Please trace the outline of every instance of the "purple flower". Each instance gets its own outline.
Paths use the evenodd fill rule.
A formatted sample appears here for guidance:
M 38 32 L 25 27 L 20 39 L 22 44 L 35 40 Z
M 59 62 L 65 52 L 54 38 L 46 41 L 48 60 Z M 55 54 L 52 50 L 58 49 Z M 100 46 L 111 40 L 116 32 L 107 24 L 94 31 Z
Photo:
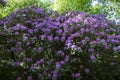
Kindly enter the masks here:
M 33 52 L 37 51 L 37 48 L 35 46 L 33 49 Z
M 71 48 L 75 50 L 77 49 L 76 45 L 72 45 Z
M 108 45 L 106 43 L 104 46 L 105 51 L 106 50 L 108 49 Z
M 47 63 L 49 66 L 53 60 L 52 58 L 49 62 L 48 60 Z
M 51 77 L 51 74 L 48 74 L 48 77 Z
M 15 35 L 19 35 L 19 32 L 15 32 Z
M 27 31 L 31 34 L 33 34 L 33 30 L 31 29 L 30 29 Z
M 80 76 L 80 73 L 72 73 L 72 75 L 70 76 L 77 78 L 81 77 Z
M 40 62 L 43 63 L 44 62 L 44 58 L 40 59 Z
M 85 40 L 89 40 L 89 37 L 85 37 Z
M 64 52 L 60 50 L 56 52 L 62 56 L 64 56 Z
M 33 80 L 32 77 L 33 76 L 29 76 L 28 75 L 27 80 Z
M 4 7 L 6 4 L 6 0 L 0 0 L 0 4 L 1 2 Z
M 71 43 L 71 40 L 66 40 L 65 42 L 66 44 Z
M 37 66 L 38 65 L 42 63 L 39 61 L 36 62 Z
M 83 39 L 81 42 L 83 44 L 87 43 L 85 42 L 87 41 Z
M 89 73 L 90 70 L 87 68 L 85 70 L 86 73 Z
M 95 56 L 93 55 L 88 56 L 90 57 L 90 60 L 95 60 Z
M 30 42 L 28 42 L 27 41 L 26 46 L 29 46 L 30 44 Z
M 69 61 L 70 57 L 69 55 L 66 55 L 64 61 L 67 62 Z
M 16 67 L 19 66 L 20 66 L 21 62 L 17 61 L 12 64 Z
M 57 78 L 57 71 L 55 71 L 57 70 L 53 71 L 53 75 L 52 78 L 53 80 Z
M 21 47 L 20 47 L 16 50 L 19 52 L 20 52 L 24 49 Z
M 21 26 L 21 29 L 22 31 L 27 30 L 27 27 L 23 26 Z
M 113 40 L 115 39 L 111 40 L 112 43 L 119 43 L 119 40 Z
M 70 42 L 66 44 L 69 49 L 72 45 Z
M 88 28 L 84 31 L 86 32 L 90 32 L 90 30 Z
M 75 25 L 78 27 L 79 27 L 82 25 L 80 24 Z
M 77 37 L 80 35 L 78 32 L 77 32 L 73 34 L 70 36 Z
M 89 43 L 91 44 L 95 44 L 93 45 L 97 44 L 97 41 L 93 41 L 91 42 Z
M 115 38 L 113 36 L 109 35 L 107 37 L 108 39 Z
M 30 70 L 36 70 L 37 68 L 38 67 L 32 66 L 31 65 Z
M 59 62 L 56 62 L 56 69 L 60 68 L 60 66 L 61 66 Z
M 100 38 L 98 37 L 95 39 L 98 41 L 100 41 Z
M 98 33 L 101 35 L 105 35 L 105 33 L 103 32 Z
M 34 33 L 38 33 L 38 29 L 34 29 Z
M 20 41 L 16 43 L 18 44 L 16 45 L 21 46 L 22 43 Z
M 59 37 L 57 35 L 54 39 L 55 41 L 59 41 Z
M 89 52 L 94 52 L 94 49 L 93 48 L 89 48 L 88 51 Z
M 61 30 L 63 29 L 60 29 L 56 31 L 56 34 L 61 35 L 63 31 Z
M 78 51 L 82 51 L 81 47 L 78 47 L 77 49 Z
M 118 49 L 119 48 L 115 47 L 114 46 L 113 51 L 117 52 L 115 51 L 118 51 Z
M 21 79 L 23 78 L 19 77 L 15 80 L 23 80 Z
M 80 29 L 81 33 L 84 33 L 86 31 L 84 30 L 86 29 L 82 28 Z
M 45 35 L 41 35 L 40 37 L 43 41 L 46 37 Z
M 62 35 L 61 40 L 63 43 L 66 39 L 66 37 L 64 36 L 63 37 Z
M 42 47 L 39 47 L 38 50 L 40 53 L 42 51 Z
M 109 24 L 105 23 L 104 26 L 105 27 Z
M 120 50 L 120 46 L 118 46 L 119 51 Z
M 25 58 L 23 59 L 27 62 L 31 62 L 33 60 L 30 58 Z
M 99 57 L 99 53 L 98 54 L 97 52 L 96 57 Z
M 117 63 L 115 62 L 111 62 L 111 65 L 115 65 Z
M 36 62 L 37 66 L 38 65 L 44 62 L 44 58 L 41 59 L 37 61 Z
M 71 35 L 72 36 L 68 37 L 68 40 L 71 40 L 75 37 Z
M 52 42 L 53 40 L 53 36 L 49 36 L 47 37 L 48 41 Z
M 20 29 L 20 27 L 19 26 L 15 26 L 11 28 L 13 29 L 12 30 L 16 31 Z
M 104 43 L 105 43 L 105 39 L 102 39 L 101 42 Z
M 60 61 L 60 64 L 64 65 L 65 63 L 65 61 Z
M 80 77 L 80 73 L 76 73 L 75 76 L 76 78 Z
M 13 46 L 10 50 L 10 52 L 12 52 L 16 50 Z
M 28 37 L 27 36 L 23 36 L 23 40 L 26 41 L 28 40 Z

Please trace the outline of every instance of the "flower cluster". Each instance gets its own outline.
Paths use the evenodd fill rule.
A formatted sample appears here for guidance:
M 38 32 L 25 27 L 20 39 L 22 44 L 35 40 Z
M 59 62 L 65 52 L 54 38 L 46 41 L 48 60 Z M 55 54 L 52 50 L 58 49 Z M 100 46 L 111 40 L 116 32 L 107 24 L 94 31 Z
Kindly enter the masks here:
M 5 45 L 7 46 L 7 50 L 10 55 L 13 55 L 12 59 L 12 65 L 16 68 L 19 73 L 18 75 L 17 73 L 18 78 L 16 79 L 19 80 L 23 79 L 27 76 L 28 80 L 36 79 L 60 79 L 64 80 L 69 79 L 81 79 L 79 78 L 86 79 L 106 79 L 106 77 L 111 79 L 111 75 L 115 72 L 119 72 L 118 68 L 119 64 L 118 60 L 120 55 L 120 31 L 117 29 L 120 27 L 113 22 L 115 21 L 107 20 L 105 15 L 90 15 L 76 11 L 72 11 L 65 14 L 63 14 L 59 15 L 56 11 L 47 12 L 43 9 L 35 6 L 31 6 L 31 7 L 23 9 L 18 10 L 12 13 L 7 17 L 0 21 L 1 30 L 5 33 L 4 34 L 8 36 Z M 109 71 L 110 74 L 105 73 Z M 16 67 L 20 68 L 21 69 L 17 69 Z M 113 70 L 111 69 L 114 68 Z
M 4 7 L 6 4 L 6 0 L 0 0 L 0 5 L 1 3 Z

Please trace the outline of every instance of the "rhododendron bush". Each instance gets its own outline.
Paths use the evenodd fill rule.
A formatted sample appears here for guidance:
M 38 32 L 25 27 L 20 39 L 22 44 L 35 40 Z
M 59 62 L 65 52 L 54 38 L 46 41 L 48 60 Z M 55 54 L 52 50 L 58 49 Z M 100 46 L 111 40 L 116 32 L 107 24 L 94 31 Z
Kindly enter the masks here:
M 58 14 L 57 12 L 53 11 L 46 12 L 45 10 L 36 6 L 32 6 L 24 9 L 20 9 L 13 12 L 2 20 L 1 19 L 0 24 L 1 32 L 0 30 L 1 39 L 2 39 L 4 35 L 5 40 L 0 40 L 4 47 L 5 48 L 0 50 L 9 56 L 9 57 L 8 61 L 14 69 L 11 73 L 12 75 L 13 73 L 13 78 L 17 80 L 51 80 L 49 79 L 56 80 L 67 80 L 65 79 L 72 80 L 89 80 L 87 79 L 96 80 L 110 80 L 114 78 L 114 76 L 118 76 L 120 71 L 119 66 L 120 68 L 120 59 L 119 61 L 120 55 L 120 25 L 116 25 L 114 21 L 110 20 L 107 20 L 105 15 L 100 14 L 96 15 L 87 14 L 82 12 L 74 11 L 68 12 L 65 14 Z

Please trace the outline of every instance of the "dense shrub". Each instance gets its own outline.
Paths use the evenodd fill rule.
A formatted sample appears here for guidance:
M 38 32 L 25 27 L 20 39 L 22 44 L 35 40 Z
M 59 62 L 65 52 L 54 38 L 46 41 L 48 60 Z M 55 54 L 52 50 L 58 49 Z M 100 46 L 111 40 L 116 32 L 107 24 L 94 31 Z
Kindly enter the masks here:
M 4 0 L 0 0 L 0 6 L 5 6 L 6 5 L 6 1 Z
M 112 80 L 115 75 L 119 76 L 120 68 L 119 70 L 120 64 L 120 59 L 119 61 L 120 53 L 120 26 L 116 25 L 113 21 L 107 20 L 105 15 L 90 15 L 76 11 L 72 11 L 67 13 L 64 15 L 58 15 L 58 13 L 53 11 L 49 12 L 45 12 L 45 10 L 36 6 L 31 6 L 31 7 L 23 9 L 18 10 L 12 13 L 7 17 L 0 21 L 1 30 L 3 34 L 7 36 L 6 38 L 7 38 L 4 43 L 4 47 L 7 47 L 7 49 L 2 51 L 11 56 L 13 56 L 8 60 L 15 69 L 13 72 L 14 73 L 14 77 L 12 77 L 18 80 L 26 80 L 24 79 L 33 80 L 41 80 L 41 79 L 45 80 L 49 79 L 58 80 L 67 80 L 65 79 L 72 80 L 81 80 L 79 79 L 86 80 L 90 79 L 93 80 Z
M 2 19 L 4 17 L 9 15 L 12 11 L 23 8 L 33 5 L 38 5 L 43 8 L 48 8 L 48 6 L 52 3 L 47 3 L 45 4 L 40 1 L 42 0 L 6 0 L 7 3 L 5 7 L 4 5 L 4 7 L 0 6 L 0 19 Z M 5 0 L 1 0 L 3 1 Z M 4 1 L 4 3 L 5 3 L 5 2 Z

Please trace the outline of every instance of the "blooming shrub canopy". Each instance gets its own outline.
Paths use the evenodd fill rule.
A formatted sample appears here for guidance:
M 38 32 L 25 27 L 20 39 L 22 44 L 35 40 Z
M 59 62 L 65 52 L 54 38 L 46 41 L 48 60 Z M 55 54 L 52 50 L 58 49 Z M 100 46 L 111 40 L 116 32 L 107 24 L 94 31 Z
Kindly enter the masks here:
M 65 15 L 60 14 L 62 15 L 57 14 L 57 12 L 53 11 L 49 12 L 45 12 L 45 10 L 36 6 L 31 6 L 31 7 L 23 9 L 18 10 L 12 13 L 7 17 L 0 21 L 1 31 L 1 35 L 6 35 L 7 37 L 6 38 L 5 47 L 7 47 L 7 53 L 4 54 L 14 55 L 13 56 L 10 60 L 12 59 L 12 63 L 13 67 L 15 67 L 17 73 L 14 77 L 18 80 L 23 79 L 23 80 L 27 78 L 28 80 L 47 79 L 63 80 L 70 79 L 81 79 L 85 80 L 90 79 L 95 80 L 93 79 L 101 80 L 108 79 L 112 79 L 114 75 L 119 75 L 120 69 L 119 71 L 120 41 L 120 29 L 119 31 L 120 26 L 115 24 L 114 21 L 108 20 L 107 20 L 105 15 L 89 15 L 85 13 L 76 11 L 72 11 L 65 14 Z

